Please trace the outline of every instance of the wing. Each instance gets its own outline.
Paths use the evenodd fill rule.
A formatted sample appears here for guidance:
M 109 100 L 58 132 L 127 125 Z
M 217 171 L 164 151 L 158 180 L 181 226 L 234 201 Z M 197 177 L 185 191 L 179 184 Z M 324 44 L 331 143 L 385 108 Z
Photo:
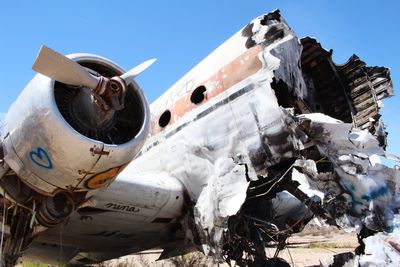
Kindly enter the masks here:
M 171 233 L 181 225 L 179 221 L 184 205 L 184 190 L 182 184 L 176 179 L 165 173 L 154 173 L 146 175 L 132 176 L 132 170 L 129 165 L 108 188 L 97 193 L 86 206 L 78 209 L 69 219 L 67 223 L 45 231 L 39 234 L 34 243 L 24 254 L 25 259 L 48 262 L 58 262 L 62 256 L 62 261 L 74 264 L 84 264 L 97 262 L 156 247 L 167 246 L 177 242 L 180 238 L 171 239 Z M 52 255 L 59 255 L 55 259 Z M 59 246 L 62 239 L 62 248 Z

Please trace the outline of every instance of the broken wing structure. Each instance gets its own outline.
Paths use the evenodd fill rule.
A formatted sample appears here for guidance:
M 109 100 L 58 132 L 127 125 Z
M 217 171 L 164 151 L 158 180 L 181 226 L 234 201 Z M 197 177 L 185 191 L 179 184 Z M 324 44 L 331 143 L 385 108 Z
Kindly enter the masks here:
M 151 105 L 151 129 L 141 150 L 131 162 L 113 175 L 104 187 L 86 194 L 82 201 L 75 201 L 76 208 L 60 222 L 40 231 L 28 231 L 29 236 L 24 236 L 22 232 L 12 229 L 24 246 L 11 255 L 48 262 L 65 262 L 79 265 L 93 263 L 156 247 L 163 248 L 162 259 L 198 249 L 220 261 L 234 262 L 239 266 L 264 266 L 268 263 L 289 265 L 279 258 L 279 253 L 285 246 L 287 238 L 293 233 L 299 232 L 314 217 L 341 228 L 355 229 L 360 241 L 360 246 L 351 258 L 355 266 L 388 265 L 398 266 L 400 257 L 398 229 L 399 225 L 399 170 L 381 165 L 377 159 L 385 156 L 386 136 L 385 126 L 380 118 L 381 99 L 394 94 L 388 68 L 368 66 L 356 56 L 352 56 L 346 64 L 338 65 L 332 61 L 332 51 L 327 51 L 313 38 L 298 39 L 279 13 L 275 11 L 257 18 L 223 44 L 188 73 Z M 266 256 L 265 247 L 269 244 L 277 245 L 276 254 Z M 29 213 L 21 213 L 27 217 L 16 216 L 28 228 Z M 37 151 L 35 160 L 43 160 L 44 153 Z M 6 178 L 17 174 L 8 168 Z M 377 242 L 383 248 L 379 252 L 374 249 Z

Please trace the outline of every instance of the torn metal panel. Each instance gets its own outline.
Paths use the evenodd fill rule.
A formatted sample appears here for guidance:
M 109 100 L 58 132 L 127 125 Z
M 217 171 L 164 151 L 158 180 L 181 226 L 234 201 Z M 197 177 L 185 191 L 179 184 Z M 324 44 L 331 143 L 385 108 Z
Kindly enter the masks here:
M 350 194 L 352 198 L 352 204 L 351 215 L 359 217 L 363 217 L 364 223 L 368 223 L 370 229 L 379 230 L 388 230 L 391 226 L 392 208 L 396 208 L 400 207 L 399 203 L 396 203 L 395 194 L 399 183 L 400 175 L 399 171 L 379 164 L 371 165 L 369 158 L 373 155 L 384 155 L 384 151 L 374 136 L 365 130 L 352 129 L 351 125 L 335 121 L 324 115 L 310 115 L 299 115 L 299 117 L 304 129 L 315 142 L 320 152 L 324 155 L 332 162 L 340 184 L 346 192 Z M 374 220 L 375 216 L 379 216 L 381 221 L 379 226 Z
M 356 261 L 361 267 L 380 266 L 384 266 L 395 267 L 400 266 L 400 229 L 398 225 L 393 232 L 389 233 L 381 232 L 366 238 L 362 241 L 365 243 L 365 253 L 362 255 L 356 257 Z
M 248 131 L 240 148 L 229 142 L 230 150 L 237 151 L 246 155 L 246 149 L 250 160 L 249 169 L 254 168 L 259 180 L 246 181 L 243 174 L 224 176 L 218 175 L 218 171 L 211 173 L 197 198 L 192 196 L 196 202 L 194 217 L 203 251 L 212 253 L 218 258 L 225 257 L 229 260 L 235 260 L 240 267 L 260 261 L 269 261 L 262 249 L 267 242 L 276 242 L 280 248 L 291 233 L 300 231 L 315 214 L 330 223 L 348 229 L 367 227 L 376 231 L 389 231 L 392 226 L 393 211 L 397 200 L 394 193 L 398 191 L 398 171 L 377 164 L 371 165 L 374 155 L 384 156 L 385 130 L 379 119 L 379 100 L 393 94 L 388 70 L 384 68 L 369 68 L 355 56 L 342 66 L 335 65 L 331 59 L 331 53 L 324 50 L 312 39 L 303 39 L 301 46 L 293 33 L 276 11 L 255 20 L 242 30 L 246 48 L 262 46 L 258 56 L 263 66 L 251 79 L 256 84 L 249 100 L 250 110 L 232 105 L 233 118 Z M 223 170 L 216 162 L 230 161 L 213 151 L 206 153 L 214 163 L 215 170 Z M 212 136 L 223 136 L 222 131 L 231 132 L 227 136 L 236 137 L 229 128 L 217 130 Z M 223 206 L 227 192 L 236 194 L 236 198 L 228 197 L 225 203 L 234 203 L 234 207 Z M 257 135 L 249 135 L 256 125 Z M 244 198 L 243 186 L 248 184 L 248 188 Z M 190 193 L 193 187 L 184 181 Z M 245 257 L 249 254 L 254 255 L 254 260 Z M 249 124 L 249 115 L 255 120 Z M 232 184 L 241 186 L 233 189 Z M 325 114 L 315 113 L 322 110 Z
M 223 233 L 226 227 L 228 218 L 236 214 L 246 197 L 246 191 L 242 189 L 247 187 L 249 183 L 246 178 L 246 169 L 245 165 L 239 165 L 234 163 L 232 159 L 220 159 L 216 164 L 217 173 L 210 178 L 207 184 L 203 189 L 194 208 L 194 212 L 196 224 L 200 227 L 200 234 L 203 241 L 203 250 L 207 255 L 210 251 L 214 254 L 218 254 L 222 252 L 215 250 L 222 247 L 221 241 Z
M 400 177 L 400 171 L 380 164 L 375 161 L 377 155 L 384 156 L 385 152 L 376 137 L 367 131 L 353 128 L 351 124 L 343 123 L 321 114 L 304 114 L 298 116 L 300 120 L 300 125 L 313 141 L 322 155 L 323 155 L 333 164 L 336 180 L 340 186 L 336 187 L 342 192 L 340 194 L 332 195 L 332 199 L 324 197 L 324 205 L 335 220 L 335 224 L 345 229 L 356 229 L 359 234 L 361 244 L 358 254 L 352 262 L 361 266 L 398 266 L 400 262 L 399 237 L 399 215 L 400 203 L 399 199 Z M 304 184 L 313 184 L 313 188 L 318 189 L 324 192 L 324 188 L 318 185 L 323 183 L 322 179 L 315 184 L 316 170 L 314 160 L 298 161 L 297 165 L 303 170 L 309 181 L 300 181 Z M 337 202 L 342 199 L 342 204 Z

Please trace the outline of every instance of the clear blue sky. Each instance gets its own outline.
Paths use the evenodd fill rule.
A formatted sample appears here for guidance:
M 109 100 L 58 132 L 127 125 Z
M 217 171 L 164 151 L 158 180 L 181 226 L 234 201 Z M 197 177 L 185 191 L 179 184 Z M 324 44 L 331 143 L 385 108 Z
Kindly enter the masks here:
M 388 66 L 391 70 L 395 89 L 400 90 L 400 60 L 399 53 L 400 1 L 375 1 L 369 0 L 359 1 L 339 0 L 333 1 L 311 0 L 298 1 L 244 0 L 240 1 L 226 0 L 181 1 L 176 0 L 118 1 L 93 0 L 79 1 L 14 1 L 0 1 L 0 93 L 0 112 L 7 112 L 8 108 L 35 73 L 30 69 L 41 45 L 44 44 L 64 54 L 80 52 L 94 53 L 110 58 L 125 68 L 129 68 L 149 58 L 157 57 L 159 61 L 137 79 L 149 100 L 153 101 L 196 64 L 220 44 L 257 16 L 278 8 L 299 37 L 307 35 L 317 37 L 326 49 L 334 48 L 334 58 L 337 63 L 342 63 L 355 52 L 370 65 Z M 400 97 L 396 96 L 385 101 L 384 118 L 389 127 L 389 151 L 400 155 Z

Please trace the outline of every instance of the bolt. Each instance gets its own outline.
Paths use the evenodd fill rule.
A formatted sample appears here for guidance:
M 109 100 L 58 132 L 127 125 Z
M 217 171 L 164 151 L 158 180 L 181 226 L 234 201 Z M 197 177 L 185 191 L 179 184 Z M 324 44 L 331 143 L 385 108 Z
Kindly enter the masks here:
M 115 82 L 111 82 L 110 85 L 111 91 L 115 93 L 119 92 L 120 88 L 119 88 L 118 84 L 114 83 Z

